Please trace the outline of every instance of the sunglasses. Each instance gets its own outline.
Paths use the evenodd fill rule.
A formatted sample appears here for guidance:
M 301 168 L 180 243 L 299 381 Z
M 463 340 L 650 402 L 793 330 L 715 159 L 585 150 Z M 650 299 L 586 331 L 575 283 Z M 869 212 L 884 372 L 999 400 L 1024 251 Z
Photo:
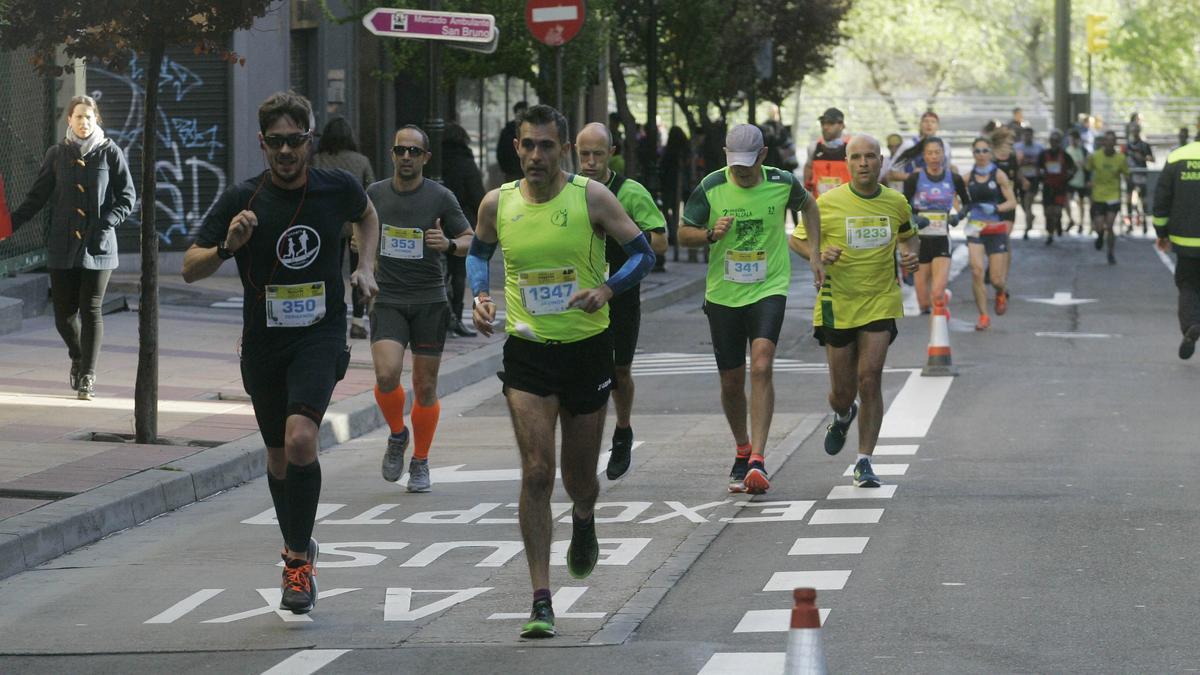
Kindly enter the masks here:
M 266 135 L 263 139 L 265 144 L 272 149 L 280 149 L 285 143 L 291 148 L 298 148 L 308 142 L 312 137 L 312 133 L 295 133 L 284 136 L 280 135 Z
M 398 156 L 403 156 L 407 155 L 417 157 L 421 156 L 427 152 L 426 149 L 418 146 L 405 146 L 397 145 L 392 148 L 393 153 Z
M 984 147 L 980 147 L 978 148 L 973 148 L 973 154 L 991 154 L 991 149 Z

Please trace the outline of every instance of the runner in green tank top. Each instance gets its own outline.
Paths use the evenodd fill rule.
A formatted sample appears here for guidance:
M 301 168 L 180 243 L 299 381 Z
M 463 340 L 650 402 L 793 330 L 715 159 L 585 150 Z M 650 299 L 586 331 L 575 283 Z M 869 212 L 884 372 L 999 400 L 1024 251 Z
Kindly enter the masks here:
M 736 444 L 735 461 L 729 477 L 728 491 L 761 494 L 770 487 L 763 457 L 774 409 L 773 360 L 783 319 L 791 273 L 785 218 L 788 211 L 801 210 L 809 237 L 819 237 L 820 214 L 816 203 L 792 173 L 763 165 L 766 154 L 761 130 L 751 124 L 733 126 L 725 140 L 728 167 L 706 176 L 688 200 L 678 236 L 681 245 L 695 247 L 711 245 L 704 307 L 709 323 L 721 385 L 721 403 Z M 751 384 L 750 429 L 748 434 L 745 383 L 747 342 L 751 351 Z M 819 255 L 811 262 L 815 284 L 820 287 L 825 272 Z
M 566 555 L 568 571 L 575 578 L 587 578 L 597 562 L 599 551 L 593 511 L 598 492 L 597 465 L 608 399 L 613 380 L 613 348 L 606 304 L 614 295 L 633 288 L 654 265 L 654 252 L 611 192 L 600 183 L 562 172 L 560 162 L 570 151 L 566 118 L 549 106 L 530 107 L 519 119 L 516 149 L 525 177 L 488 193 L 481 204 L 475 235 L 467 260 L 468 277 L 475 297 L 473 319 L 478 330 L 487 337 L 493 333 L 496 307 L 490 295 L 488 262 L 499 245 L 503 249 L 505 269 L 506 339 L 504 347 L 502 379 L 522 463 L 519 519 L 534 595 L 531 616 L 520 634 L 529 638 L 552 637 L 555 633 L 549 578 L 549 562 L 552 526 L 550 499 L 555 484 L 554 465 L 560 465 L 564 486 L 573 503 L 573 535 Z M 604 279 L 606 234 L 622 244 L 630 259 Z M 554 461 L 555 428 L 562 421 L 561 462 Z

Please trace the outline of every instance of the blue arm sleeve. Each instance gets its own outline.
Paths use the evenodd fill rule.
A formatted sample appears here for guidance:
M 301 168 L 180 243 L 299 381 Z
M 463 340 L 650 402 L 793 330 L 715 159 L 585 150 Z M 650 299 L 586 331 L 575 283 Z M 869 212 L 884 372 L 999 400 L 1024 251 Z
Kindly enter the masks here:
M 622 246 L 629 258 L 622 267 L 609 277 L 606 283 L 613 291 L 614 296 L 621 294 L 637 284 L 649 273 L 656 259 L 655 255 L 645 235 L 641 234 Z
M 480 292 L 490 291 L 490 273 L 489 262 L 493 256 L 497 247 L 496 243 L 485 243 L 478 237 L 473 237 L 466 260 L 466 270 L 473 296 L 478 296 Z

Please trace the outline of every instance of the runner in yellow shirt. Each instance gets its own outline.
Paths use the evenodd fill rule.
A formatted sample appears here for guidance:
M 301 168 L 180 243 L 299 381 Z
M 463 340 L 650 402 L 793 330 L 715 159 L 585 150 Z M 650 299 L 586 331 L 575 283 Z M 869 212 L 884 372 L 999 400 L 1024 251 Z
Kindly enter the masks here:
M 820 213 L 819 255 L 824 264 L 825 279 L 813 311 L 814 337 L 825 347 L 831 380 L 829 401 L 836 418 L 827 428 L 825 451 L 832 456 L 843 448 L 850 423 L 859 416 L 859 450 L 853 473 L 853 484 L 858 487 L 880 487 L 870 462 L 883 419 L 881 376 L 889 347 L 897 334 L 896 319 L 903 317 L 902 299 L 896 276 L 896 251 L 901 244 L 900 263 L 906 271 L 915 272 L 919 264 L 919 241 L 908 202 L 901 193 L 879 183 L 882 156 L 878 140 L 864 134 L 851 139 L 846 152 L 852 181 L 826 193 L 817 200 Z M 802 257 L 810 258 L 813 249 L 801 227 L 795 230 L 788 245 Z M 857 394 L 862 406 L 854 401 Z
M 1110 129 L 1102 136 L 1101 149 L 1088 156 L 1085 164 L 1090 177 L 1088 184 L 1092 197 L 1092 222 L 1098 236 L 1095 244 L 1097 250 L 1103 249 L 1107 238 L 1107 258 L 1110 265 L 1117 264 L 1114 254 L 1115 236 L 1113 225 L 1121 207 L 1121 177 L 1128 177 L 1130 173 L 1127 159 L 1123 153 L 1116 151 L 1116 133 Z

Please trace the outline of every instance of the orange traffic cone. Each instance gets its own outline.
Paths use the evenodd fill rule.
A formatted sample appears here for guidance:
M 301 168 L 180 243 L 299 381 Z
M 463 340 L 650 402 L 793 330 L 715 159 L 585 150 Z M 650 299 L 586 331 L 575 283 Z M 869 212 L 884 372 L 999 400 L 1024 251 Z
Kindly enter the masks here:
M 952 367 L 951 350 L 949 339 L 949 314 L 946 301 L 935 302 L 931 318 L 930 339 L 928 350 L 927 363 L 922 371 L 922 376 L 955 376 L 958 372 Z
M 796 588 L 793 593 L 794 600 L 784 670 L 785 675 L 827 675 L 827 668 L 820 640 L 820 621 L 819 612 L 815 604 L 816 592 L 813 588 Z

